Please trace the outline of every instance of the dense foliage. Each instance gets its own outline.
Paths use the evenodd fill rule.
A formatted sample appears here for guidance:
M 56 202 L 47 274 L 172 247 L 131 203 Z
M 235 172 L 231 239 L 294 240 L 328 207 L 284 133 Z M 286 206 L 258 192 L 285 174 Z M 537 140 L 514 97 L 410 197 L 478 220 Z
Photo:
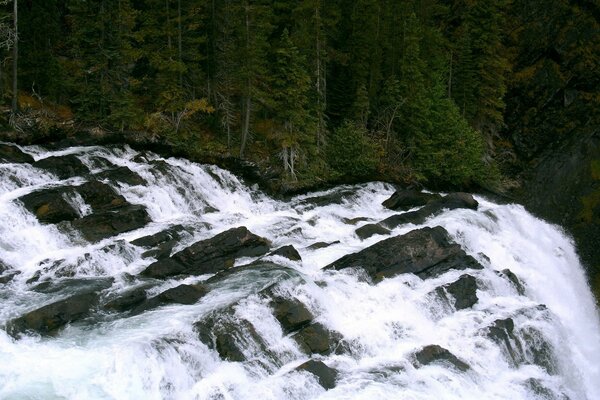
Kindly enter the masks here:
M 10 111 L 12 127 L 31 123 L 32 112 L 39 130 L 74 124 L 74 129 L 91 128 L 130 135 L 143 133 L 150 140 L 167 143 L 194 154 L 236 155 L 277 169 L 287 182 L 313 182 L 318 179 L 353 179 L 382 176 L 386 179 L 449 186 L 488 184 L 497 179 L 496 164 L 510 165 L 517 153 L 532 156 L 556 135 L 569 135 L 575 129 L 598 121 L 600 43 L 598 29 L 599 8 L 593 1 L 483 0 L 108 0 L 89 1 L 71 0 L 18 1 L 18 69 L 13 78 L 10 71 L 17 66 L 13 25 L 17 0 L 5 1 L 0 17 L 1 52 L 0 87 L 7 109 L 14 97 L 13 83 L 18 81 L 19 109 Z

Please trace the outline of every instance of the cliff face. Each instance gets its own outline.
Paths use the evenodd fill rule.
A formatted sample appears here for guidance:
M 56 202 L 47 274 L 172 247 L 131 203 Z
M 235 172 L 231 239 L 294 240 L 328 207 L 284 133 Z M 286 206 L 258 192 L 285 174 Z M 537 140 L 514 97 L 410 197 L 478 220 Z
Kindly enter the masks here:
M 527 174 L 520 197 L 522 201 L 533 213 L 562 226 L 574 237 L 582 261 L 585 265 L 597 299 L 600 299 L 600 128 L 583 135 L 575 135 L 560 144 L 547 149 L 533 168 Z

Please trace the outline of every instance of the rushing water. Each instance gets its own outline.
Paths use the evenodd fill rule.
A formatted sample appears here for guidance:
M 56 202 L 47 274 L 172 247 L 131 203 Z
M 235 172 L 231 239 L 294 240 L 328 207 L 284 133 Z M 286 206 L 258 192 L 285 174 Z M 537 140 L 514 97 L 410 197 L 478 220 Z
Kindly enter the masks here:
M 380 183 L 340 187 L 323 193 L 300 196 L 287 202 L 277 201 L 243 184 L 228 171 L 179 159 L 166 159 L 125 148 L 82 147 L 53 152 L 37 147 L 23 148 L 36 159 L 75 153 L 93 174 L 117 166 L 126 166 L 146 180 L 146 185 L 129 185 L 106 181 L 131 203 L 145 205 L 152 220 L 146 227 L 92 244 L 67 234 L 55 225 L 40 223 L 15 199 L 35 190 L 65 184 L 81 184 L 89 177 L 76 177 L 63 180 L 27 164 L 0 164 L 0 260 L 21 272 L 10 283 L 0 285 L 0 325 L 31 310 L 65 297 L 66 292 L 38 293 L 26 281 L 42 269 L 41 278 L 59 279 L 51 266 L 56 260 L 70 267 L 78 278 L 113 277 L 115 282 L 104 293 L 116 293 L 141 283 L 133 277 L 155 260 L 140 256 L 144 250 L 128 242 L 180 223 L 189 228 L 174 251 L 238 225 L 272 241 L 274 248 L 290 244 L 300 251 L 302 262 L 276 258 L 275 262 L 297 271 L 297 275 L 249 274 L 223 281 L 194 305 L 168 305 L 134 316 L 98 312 L 95 317 L 71 324 L 52 337 L 30 335 L 17 340 L 0 330 L 0 399 L 478 399 L 600 399 L 600 326 L 598 314 L 571 240 L 560 229 L 535 218 L 518 205 L 498 205 L 479 197 L 479 210 L 454 210 L 427 220 L 425 226 L 444 226 L 456 242 L 486 268 L 468 272 L 479 281 L 478 301 L 472 308 L 456 311 L 432 295 L 437 287 L 455 281 L 465 271 L 452 271 L 426 281 L 412 275 L 401 275 L 372 285 L 358 271 L 325 271 L 320 269 L 343 255 L 363 249 L 387 237 L 378 235 L 362 241 L 353 232 L 359 225 L 378 221 L 396 213 L 381 206 L 394 188 Z M 336 387 L 326 391 L 311 374 L 294 370 L 309 357 L 283 332 L 267 302 L 257 292 L 277 281 L 279 294 L 301 300 L 324 326 L 341 334 L 347 350 L 326 356 L 313 356 L 339 372 Z M 215 310 L 233 305 L 233 318 L 249 322 L 270 350 L 264 355 L 250 344 L 244 351 L 249 362 L 228 362 L 202 343 L 192 324 Z M 516 339 L 526 349 L 542 342 L 549 362 L 540 366 L 526 350 L 523 363 L 513 364 L 499 345 L 484 333 L 495 320 L 513 318 Z M 416 368 L 411 359 L 414 352 L 431 343 L 442 346 L 472 367 L 464 373 L 442 363 Z M 152 295 L 181 283 L 196 283 L 210 276 L 170 279 L 149 289 Z M 315 205 L 307 198 L 336 192 L 345 193 L 344 201 Z M 525 286 L 523 295 L 496 271 L 510 269 Z M 83 217 L 91 208 L 78 196 L 68 199 Z M 419 227 L 408 223 L 393 230 L 389 236 L 400 235 Z M 338 242 L 320 249 L 308 248 L 316 242 Z M 364 217 L 356 226 L 347 220 Z M 249 258 L 236 261 L 236 266 L 253 260 Z

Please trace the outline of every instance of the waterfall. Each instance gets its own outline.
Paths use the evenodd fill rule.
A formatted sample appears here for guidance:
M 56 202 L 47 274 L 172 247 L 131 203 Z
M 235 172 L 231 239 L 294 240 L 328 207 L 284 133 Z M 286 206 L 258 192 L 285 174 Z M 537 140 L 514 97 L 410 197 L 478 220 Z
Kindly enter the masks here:
M 31 163 L 0 163 L 0 278 L 11 276 L 0 283 L 0 399 L 494 399 L 600 399 L 600 325 L 598 312 L 571 239 L 559 228 L 534 217 L 518 204 L 500 205 L 478 196 L 479 209 L 454 209 L 429 218 L 421 225 L 407 223 L 363 240 L 355 234 L 356 228 L 399 214 L 381 205 L 395 190 L 384 182 L 341 186 L 330 190 L 298 196 L 286 201 L 271 198 L 218 167 L 133 150 L 128 147 L 74 147 L 56 152 L 34 146 L 19 148 L 33 159 Z M 451 270 L 426 279 L 403 273 L 377 282 L 359 268 L 336 270 L 323 268 L 346 255 L 366 249 L 380 241 L 426 227 L 442 226 L 459 246 L 484 269 Z M 191 274 L 155 279 L 139 275 L 160 257 L 154 251 L 176 254 L 193 244 L 240 226 L 270 242 L 271 250 L 292 244 L 302 260 L 273 255 L 261 258 L 265 267 L 235 268 L 255 262 L 260 256 L 249 254 L 237 257 L 229 270 L 215 278 L 212 273 Z M 68 221 L 42 222 L 24 203 L 28 195 L 60 190 L 76 221 L 105 211 L 76 190 L 90 181 L 106 184 L 118 195 L 110 203 L 144 207 L 149 221 L 142 226 L 93 240 L 71 228 Z M 7 326 L 18 317 L 93 286 L 100 299 L 93 311 L 50 334 L 9 335 Z M 331 333 L 334 348 L 317 354 L 306 350 L 274 314 L 272 297 L 299 302 L 311 316 L 311 323 Z M 182 284 L 210 288 L 199 300 L 188 304 L 169 303 L 136 312 L 108 310 L 101 305 L 137 288 L 149 299 Z M 459 309 L 447 301 L 447 287 L 468 273 L 477 284 L 475 304 Z M 75 157 L 88 172 L 65 177 L 39 163 L 50 157 Z M 201 332 L 218 324 L 241 354 L 227 359 Z M 296 368 L 311 358 L 336 371 L 335 383 L 328 391 L 316 375 Z M 148 251 L 135 240 L 166 231 L 175 238 L 171 248 Z M 433 344 L 452 355 L 432 364 L 418 359 L 419 351 Z M 121 179 L 114 171 L 126 172 Z

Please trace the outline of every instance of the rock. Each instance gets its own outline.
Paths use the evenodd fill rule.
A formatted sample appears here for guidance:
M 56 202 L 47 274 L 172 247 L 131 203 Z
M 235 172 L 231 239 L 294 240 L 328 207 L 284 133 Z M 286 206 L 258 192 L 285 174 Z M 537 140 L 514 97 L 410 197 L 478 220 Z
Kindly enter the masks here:
M 356 195 L 356 189 L 342 189 L 340 190 L 332 191 L 331 193 L 316 195 L 310 197 L 306 197 L 301 200 L 301 204 L 304 204 L 316 206 L 324 206 L 332 204 L 340 204 L 346 201 Z
M 343 222 L 346 224 L 351 225 L 355 225 L 361 222 L 364 222 L 369 220 L 369 218 L 363 217 L 358 217 L 350 219 L 348 218 L 343 218 L 342 221 Z
M 469 371 L 470 366 L 458 358 L 448 350 L 438 345 L 429 345 L 422 348 L 422 349 L 415 353 L 414 357 L 416 361 L 414 365 L 416 368 L 438 362 L 449 363 L 462 372 Z
M 336 347 L 341 338 L 339 334 L 331 332 L 320 323 L 314 323 L 303 328 L 293 336 L 294 340 L 298 343 L 301 349 L 308 354 L 314 354 L 316 353 L 324 355 L 330 354 Z
M 478 302 L 478 298 L 476 294 L 477 286 L 476 279 L 470 275 L 466 274 L 461 276 L 458 280 L 442 287 L 455 298 L 454 304 L 455 310 L 460 310 L 471 307 Z
M 334 388 L 336 384 L 337 375 L 337 371 L 329 367 L 320 361 L 310 360 L 298 366 L 295 370 L 298 371 L 304 371 L 308 372 L 312 374 L 317 378 L 319 382 L 322 387 L 328 390 Z
M 247 360 L 244 350 L 250 353 L 255 352 L 261 356 L 270 356 L 270 352 L 267 346 L 250 322 L 246 320 L 240 319 L 235 316 L 234 306 L 230 306 L 223 310 L 216 311 L 194 324 L 194 327 L 197 332 L 200 339 L 207 347 L 216 351 L 222 359 L 234 362 L 243 362 Z
M 25 153 L 15 146 L 0 143 L 0 162 L 7 163 L 33 163 L 34 161 L 33 157 L 29 154 Z
M 49 280 L 41 282 L 32 287 L 31 290 L 36 292 L 49 294 L 63 292 L 66 294 L 80 293 L 99 292 L 112 286 L 115 278 L 109 277 L 103 278 L 79 278 L 57 279 Z
M 131 241 L 130 243 L 137 246 L 149 248 L 154 247 L 173 240 L 179 240 L 181 237 L 180 233 L 186 229 L 181 225 L 175 225 L 167 229 L 154 234 L 141 237 Z
M 300 255 L 296 249 L 291 245 L 287 245 L 279 248 L 275 250 L 268 254 L 270 256 L 280 256 L 289 259 L 293 261 L 301 261 L 302 259 Z
M 423 279 L 441 274 L 451 269 L 463 270 L 468 268 L 479 269 L 483 268 L 475 259 L 464 252 L 458 244 L 452 243 L 448 232 L 440 226 L 433 228 L 425 227 L 408 233 L 381 241 L 359 252 L 346 255 L 325 267 L 325 269 L 332 269 L 339 270 L 351 267 L 359 267 L 364 269 L 375 281 L 405 273 L 414 273 Z
M 20 274 L 20 271 L 15 271 L 13 272 L 8 272 L 0 275 L 0 284 L 5 284 L 13 280 L 14 277 Z
M 364 240 L 374 235 L 386 235 L 390 233 L 390 230 L 384 227 L 379 224 L 367 224 L 355 230 L 356 235 L 362 240 Z
M 119 194 L 111 187 L 103 183 L 96 181 L 90 181 L 74 188 L 81 196 L 86 203 L 95 211 L 100 211 L 119 207 L 128 204 L 123 196 Z
M 66 179 L 75 176 L 81 176 L 89 173 L 88 169 L 75 154 L 68 154 L 70 155 L 58 156 L 52 156 L 36 161 L 33 165 L 38 168 L 46 170 L 54 174 L 60 179 Z
M 189 305 L 194 304 L 202 297 L 208 293 L 208 288 L 204 285 L 200 284 L 192 285 L 182 284 L 164 291 L 159 294 L 140 303 L 132 311 L 133 314 L 138 314 L 164 305 L 173 304 L 180 304 Z
M 237 227 L 221 233 L 211 238 L 197 242 L 167 259 L 160 260 L 147 267 L 141 274 L 148 277 L 161 278 L 182 274 L 197 275 L 217 272 L 232 267 L 236 258 L 248 256 L 260 256 L 269 251 L 270 245 L 269 241 L 252 233 L 245 227 Z
M 140 287 L 128 291 L 124 293 L 120 296 L 104 304 L 103 308 L 108 311 L 112 311 L 123 312 L 131 310 L 142 303 L 147 300 L 146 291 L 147 287 Z
M 508 318 L 504 319 L 498 319 L 493 322 L 495 323 L 487 328 L 487 336 L 499 345 L 507 356 L 508 360 L 512 362 L 513 366 L 519 365 L 523 360 L 522 354 L 523 352 L 519 341 L 517 341 L 514 335 L 514 322 L 512 318 Z
M 27 331 L 33 331 L 44 335 L 53 334 L 60 328 L 68 323 L 79 320 L 88 315 L 91 308 L 96 304 L 98 297 L 96 293 L 85 293 L 78 294 L 31 311 L 18 318 L 12 320 L 7 323 L 7 332 L 14 337 L 15 337 Z
M 383 202 L 382 205 L 387 208 L 394 210 L 399 210 L 406 211 L 412 208 L 422 206 L 434 201 L 443 198 L 438 194 L 433 194 L 421 192 L 417 190 L 407 189 L 409 190 L 399 190 L 392 194 L 392 196 Z
M 45 223 L 57 223 L 63 221 L 71 221 L 80 217 L 78 211 L 73 208 L 68 200 L 68 196 L 74 194 L 70 188 L 61 187 L 36 191 L 20 197 L 18 200 L 23 204 L 26 209 L 35 215 L 40 222 Z
M 152 222 L 144 206 L 138 205 L 127 205 L 118 207 L 89 215 L 71 222 L 72 227 L 79 231 L 85 239 L 91 242 L 96 242 L 115 235 L 144 227 L 147 223 Z
M 518 295 L 524 295 L 525 293 L 525 289 L 524 287 L 518 278 L 513 272 L 508 269 L 505 269 L 501 271 L 496 271 L 498 275 L 510 281 L 517 291 Z
M 119 167 L 110 169 L 94 174 L 94 177 L 99 180 L 107 180 L 111 182 L 117 182 L 122 183 L 133 186 L 138 185 L 143 185 L 147 182 L 137 173 L 124 166 Z
M 339 239 L 338 241 L 328 242 L 317 242 L 312 244 L 307 247 L 307 249 L 314 250 L 316 250 L 328 247 L 332 245 L 340 243 Z
M 312 322 L 313 316 L 308 310 L 304 304 L 295 299 L 290 299 L 279 297 L 273 297 L 271 301 L 271 305 L 273 308 L 275 317 L 280 323 L 286 333 L 292 332 L 304 327 Z
M 440 199 L 431 201 L 418 210 L 395 215 L 391 216 L 380 222 L 381 225 L 390 229 L 393 229 L 400 225 L 411 223 L 416 225 L 423 224 L 427 219 L 437 215 L 446 210 L 451 210 L 460 208 L 473 209 L 477 209 L 478 205 L 477 201 L 470 194 L 464 193 L 451 193 Z

